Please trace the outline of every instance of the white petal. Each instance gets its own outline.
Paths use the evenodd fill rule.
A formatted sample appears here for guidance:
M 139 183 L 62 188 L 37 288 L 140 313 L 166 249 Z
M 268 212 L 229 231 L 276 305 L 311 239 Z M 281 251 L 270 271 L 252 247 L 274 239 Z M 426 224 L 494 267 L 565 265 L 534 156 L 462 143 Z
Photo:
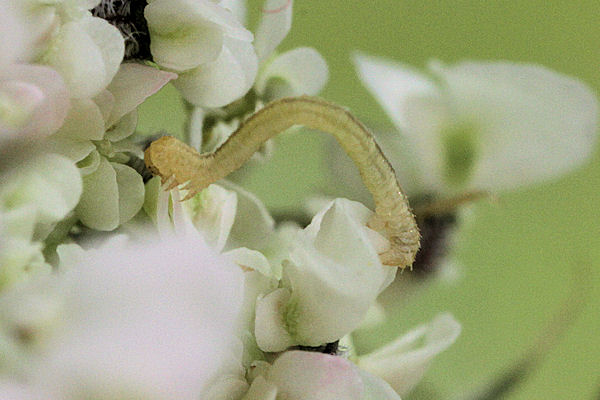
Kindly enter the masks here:
M 272 383 L 267 382 L 261 375 L 253 381 L 251 386 L 249 390 L 243 398 L 243 400 L 276 400 L 277 396 L 277 390 L 276 386 Z
M 192 242 L 181 239 L 160 242 L 144 237 L 145 246 L 110 246 L 95 254 L 90 254 L 85 261 L 67 271 L 64 279 L 67 285 L 65 304 L 65 321 L 56 331 L 56 339 L 46 353 L 36 371 L 35 381 L 53 388 L 57 398 L 120 398 L 175 398 L 185 400 L 196 399 L 221 371 L 229 373 L 240 368 L 239 358 L 241 351 L 237 337 L 237 318 L 242 299 L 243 273 L 200 242 Z
M 327 64 L 321 55 L 314 48 L 300 47 L 284 53 L 278 56 L 272 61 L 266 65 L 265 69 L 261 72 L 256 83 L 256 89 L 261 93 L 267 92 L 268 98 L 277 98 L 289 96 L 310 95 L 315 95 L 319 93 L 325 85 L 328 79 L 329 74 Z M 269 89 L 270 82 L 274 85 L 276 89 Z M 268 93 L 272 90 L 276 93 Z
M 37 223 L 37 209 L 36 204 L 24 204 L 7 210 L 5 206 L 0 215 L 2 223 L 2 233 L 8 235 L 3 237 L 18 238 L 28 240 L 32 240 L 34 233 L 34 229 Z
M 124 40 L 119 30 L 106 21 L 100 18 L 84 18 L 85 28 L 88 35 L 93 39 L 95 44 L 101 52 L 104 65 L 105 74 L 102 87 L 106 87 L 111 81 L 117 72 L 124 56 Z
M 236 264 L 244 268 L 248 268 L 259 272 L 268 277 L 272 276 L 271 268 L 269 263 L 265 256 L 261 252 L 243 247 L 240 247 L 223 253 L 223 255 L 229 258 Z
M 312 352 L 296 351 L 289 351 L 282 354 L 273 364 L 267 375 L 267 380 L 276 385 L 278 394 L 283 398 L 294 400 L 362 400 L 364 391 L 362 380 L 357 370 L 351 362 L 341 357 Z
M 383 146 L 387 145 L 386 150 L 393 167 L 399 171 L 401 183 L 406 184 L 409 193 L 419 195 L 425 193 L 438 192 L 447 190 L 447 178 L 443 160 L 440 155 L 444 149 L 442 139 L 445 130 L 453 124 L 452 108 L 451 100 L 437 93 L 418 95 L 410 95 L 405 98 L 401 114 L 406 126 L 401 132 L 383 132 L 378 136 Z
M 83 177 L 83 193 L 79 204 L 75 210 L 82 223 L 89 227 L 97 230 L 108 231 L 114 230 L 119 224 L 119 195 L 115 169 L 103 156 L 96 171 L 88 175 Z
M 42 252 L 43 248 L 42 243 L 31 242 L 27 240 L 11 238 L 5 243 L 0 256 L 0 265 L 2 265 L 2 269 L 0 269 L 0 290 L 4 290 L 7 288 L 20 282 L 26 281 L 36 277 L 47 276 L 52 273 L 52 266 L 46 263 Z M 6 350 L 0 348 L 0 354 Z
M 134 63 L 125 63 L 120 66 L 119 70 L 110 84 L 107 89 L 115 97 L 115 104 L 112 110 L 110 118 L 107 121 L 107 127 L 111 126 L 124 116 L 132 111 L 149 97 L 158 91 L 171 80 L 177 78 L 176 74 L 159 70 L 155 68 Z
M 231 12 L 220 5 L 205 1 L 185 0 L 180 0 L 191 4 L 195 7 L 197 7 L 198 13 L 211 22 L 219 25 L 222 30 L 230 37 L 236 39 L 249 42 L 253 40 L 253 36 Z
M 269 352 L 278 352 L 283 351 L 295 343 L 287 331 L 284 324 L 286 311 L 290 297 L 290 292 L 286 289 L 280 288 L 260 298 L 256 301 L 255 333 L 257 344 L 262 351 Z
M 479 189 L 503 190 L 544 180 L 568 171 L 582 164 L 590 155 L 597 140 L 598 102 L 592 91 L 580 81 L 539 66 L 504 62 L 466 62 L 450 67 L 438 67 L 433 70 L 442 80 L 455 108 L 457 119 L 473 123 L 478 132 L 478 155 L 472 176 L 471 187 Z
M 95 145 L 89 140 L 85 140 L 81 141 L 77 140 L 73 140 L 66 138 L 52 136 L 46 143 L 48 151 L 62 155 L 77 163 L 91 156 L 96 149 Z M 84 176 L 87 173 L 81 172 Z M 95 165 L 94 167 L 91 169 L 95 169 Z
M 124 116 L 117 122 L 110 127 L 105 133 L 104 138 L 110 141 L 113 145 L 112 147 L 114 152 L 123 152 L 132 151 L 127 148 L 130 146 L 139 150 L 139 147 L 129 141 L 124 140 L 133 134 L 137 126 L 138 118 L 137 110 L 134 110 Z M 143 152 L 141 152 L 140 157 L 143 157 Z
M 108 121 L 111 113 L 115 105 L 115 98 L 108 90 L 104 90 L 92 99 L 99 108 L 102 115 L 104 121 Z
M 397 269 L 381 265 L 378 255 L 366 231 L 366 224 L 372 213 L 359 203 L 338 199 L 313 219 L 290 254 L 290 263 L 285 266 L 284 272 L 288 275 L 292 290 L 292 300 L 288 311 L 287 322 L 289 332 L 299 344 L 314 346 L 334 341 L 355 329 L 364 318 L 370 306 L 374 303 L 377 296 L 393 279 Z
M 259 60 L 262 62 L 272 54 L 275 49 L 287 35 L 291 28 L 292 20 L 292 16 L 293 0 L 266 0 L 263 7 L 261 20 L 256 32 L 255 47 Z
M 151 35 L 151 50 L 154 61 L 162 67 L 182 71 L 194 68 L 201 64 L 214 61 L 220 54 L 224 38 L 224 34 L 218 25 L 209 21 L 200 14 L 196 5 L 186 1 L 165 1 L 159 0 L 153 2 L 146 7 L 144 12 Z
M 239 186 L 229 181 L 223 181 L 218 183 L 225 188 L 236 193 L 237 197 L 237 205 L 234 222 L 229 235 L 226 248 L 230 249 L 240 247 L 246 247 L 258 250 L 262 250 L 270 239 L 274 230 L 275 222 L 263 203 L 253 194 L 245 190 Z
M 142 206 L 144 201 L 144 184 L 142 178 L 137 171 L 126 165 L 115 163 L 110 163 L 116 172 L 116 181 L 118 186 L 119 206 L 119 224 L 121 225 L 125 223 L 135 216 Z
M 148 5 L 145 10 L 145 16 L 148 21 L 151 37 L 151 50 L 155 61 L 163 67 L 181 71 L 192 69 L 202 64 L 216 60 L 222 50 L 225 36 L 249 42 L 253 36 L 236 19 L 229 11 L 218 5 L 205 1 L 177 0 L 157 0 Z
M 247 17 L 247 9 L 246 0 L 224 0 L 220 2 L 221 6 L 231 11 L 238 21 L 245 25 Z
M 241 376 L 222 375 L 218 377 L 217 382 L 210 384 L 208 389 L 201 394 L 201 399 L 210 400 L 218 400 L 241 399 L 244 394 L 248 391 L 249 386 L 245 379 Z
M 449 347 L 459 336 L 461 329 L 460 325 L 450 314 L 440 314 L 428 324 L 419 327 L 380 349 L 372 353 L 359 357 L 358 365 L 364 370 L 385 380 L 401 395 L 408 393 L 420 380 L 431 362 L 435 356 Z
M 76 99 L 72 102 L 72 106 L 66 119 L 63 125 L 55 136 L 57 137 L 69 139 L 76 141 L 93 140 L 99 140 L 103 139 L 105 131 L 104 119 L 100 109 L 96 103 L 90 99 Z
M 186 202 L 184 204 L 196 229 L 201 232 L 206 240 L 216 251 L 221 252 L 227 241 L 235 219 L 237 203 L 237 198 L 236 194 L 217 185 L 211 185 Z
M 417 95 L 421 96 L 437 93 L 437 89 L 432 80 L 410 67 L 384 59 L 370 56 L 359 53 L 355 53 L 353 58 L 359 77 L 363 83 L 381 105 L 395 124 L 402 130 L 406 129 L 407 123 L 403 115 L 403 109 L 407 97 Z
M 181 92 L 185 99 L 196 106 L 213 107 L 220 107 L 226 105 L 243 96 L 252 86 L 257 70 L 257 60 L 250 43 L 229 39 L 217 60 L 211 63 L 205 64 L 193 70 L 181 74 L 173 83 Z
M 106 87 L 116 72 L 123 56 L 124 50 L 124 43 L 119 31 L 107 22 L 98 18 L 89 17 L 80 22 L 71 22 L 62 26 L 58 34 L 54 39 L 54 44 L 49 52 L 45 55 L 44 60 L 59 71 L 65 80 L 70 91 L 71 98 L 88 98 L 96 96 Z
M 19 58 L 23 59 L 28 57 L 26 53 L 28 49 L 25 45 L 25 38 L 26 28 L 20 22 L 18 18 L 18 11 L 16 5 L 10 2 L 2 2 L 0 5 L 0 37 L 4 38 L 0 42 L 0 71 L 2 71 L 9 65 L 13 64 Z
M 13 176 L 9 175 L 0 192 L 0 197 L 4 197 L 3 202 L 13 208 L 29 205 L 35 206 L 38 214 L 37 223 L 53 223 L 58 221 L 74 208 L 78 201 L 81 194 L 81 180 L 78 170 L 70 160 L 61 156 L 53 154 L 44 154 L 25 162 Z
M 401 400 L 400 397 L 387 382 L 363 370 L 357 368 L 358 372 L 361 376 L 364 387 L 364 395 L 362 400 Z
M 31 388 L 22 385 L 15 382 L 6 382 L 2 381 L 0 384 L 0 398 L 4 399 L 17 400 L 39 400 L 48 399 L 48 394 L 35 391 Z

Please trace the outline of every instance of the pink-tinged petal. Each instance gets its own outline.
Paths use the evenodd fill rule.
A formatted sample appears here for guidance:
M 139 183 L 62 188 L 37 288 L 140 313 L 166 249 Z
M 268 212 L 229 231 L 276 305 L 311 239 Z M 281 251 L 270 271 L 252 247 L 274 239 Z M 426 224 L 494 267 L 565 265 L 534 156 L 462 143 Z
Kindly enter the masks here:
M 157 92 L 171 80 L 177 78 L 176 74 L 169 72 L 161 71 L 155 68 L 133 63 L 123 63 L 107 89 L 114 96 L 115 101 L 110 118 L 107 122 L 107 126 L 111 126 L 126 114 L 132 111 L 139 105 L 143 103 L 148 97 Z
M 3 135 L 18 135 L 22 138 L 29 137 L 45 137 L 56 131 L 62 124 L 67 114 L 69 107 L 69 96 L 63 80 L 57 72 L 48 67 L 33 65 L 12 65 L 6 73 L 0 76 L 0 101 L 8 112 L 0 115 L 0 130 Z
M 33 84 L 21 81 L 9 81 L 0 83 L 0 90 L 1 96 L 0 100 L 3 109 L 2 130 L 19 130 L 25 127 L 29 122 L 36 108 L 41 104 L 45 97 L 41 89 Z
M 277 386 L 277 393 L 283 398 L 294 400 L 363 400 L 363 382 L 357 368 L 348 360 L 338 356 L 312 352 L 296 351 L 289 351 L 280 356 L 274 363 L 267 376 L 267 380 Z

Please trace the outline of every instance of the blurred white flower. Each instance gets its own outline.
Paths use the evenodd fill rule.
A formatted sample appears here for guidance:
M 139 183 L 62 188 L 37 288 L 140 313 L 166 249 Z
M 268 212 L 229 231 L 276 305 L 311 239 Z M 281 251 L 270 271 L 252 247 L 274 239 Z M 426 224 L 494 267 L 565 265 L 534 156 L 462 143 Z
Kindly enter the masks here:
M 283 261 L 283 287 L 257 300 L 255 332 L 258 345 L 263 351 L 276 352 L 295 344 L 314 346 L 336 341 L 356 328 L 361 322 L 378 295 L 394 279 L 397 269 L 382 265 L 378 256 L 389 244 L 386 239 L 366 226 L 372 212 L 360 204 L 343 199 L 337 199 L 315 217 L 309 226 L 298 234 L 287 259 Z
M 49 400 L 46 394 L 36 392 L 30 388 L 22 384 L 14 382 L 4 382 L 0 381 L 0 398 L 4 399 L 17 400 Z
M 203 394 L 233 390 L 243 393 L 247 386 L 243 375 L 239 317 L 243 296 L 243 272 L 200 241 L 191 241 L 184 238 L 160 242 L 145 237 L 145 245 L 114 244 L 104 247 L 101 252 L 91 252 L 76 265 L 70 267 L 60 279 L 60 309 L 53 312 L 52 332 L 48 333 L 44 344 L 22 372 L 26 382 L 52 399 L 105 398 L 186 399 L 209 398 Z M 9 301 L 0 300 L 0 315 L 22 315 L 14 312 L 24 303 L 44 308 L 46 302 Z M 12 318 L 16 323 L 24 318 Z
M 249 390 L 243 400 L 264 400 L 268 399 L 309 400 L 317 399 L 322 400 L 399 400 L 398 395 L 383 381 L 359 369 L 349 361 L 341 357 L 312 352 L 298 351 L 290 351 L 284 353 L 276 359 L 272 366 L 267 366 L 262 374 L 255 377 Z
M 401 182 L 410 194 L 439 193 L 445 194 L 471 190 L 507 190 L 548 179 L 564 173 L 580 165 L 589 157 L 596 141 L 598 118 L 598 103 L 596 97 L 587 86 L 575 79 L 539 66 L 506 62 L 465 62 L 449 66 L 438 63 L 430 63 L 427 73 L 421 73 L 401 64 L 357 53 L 354 58 L 359 77 L 380 103 L 400 132 L 382 138 L 383 148 L 399 175 Z
M 0 41 L 0 71 L 3 71 L 6 66 L 14 63 L 19 60 L 24 60 L 28 58 L 27 52 L 29 47 L 26 44 L 25 36 L 27 32 L 24 26 L 19 23 L 17 3 L 4 1 L 0 3 L 0 36 L 3 40 Z
M 54 154 L 40 154 L 35 157 L 25 160 L 16 168 L 2 176 L 4 182 L 0 188 L 0 218 L 5 236 L 2 237 L 3 245 L 0 251 L 0 288 L 41 273 L 50 272 L 51 268 L 44 260 L 41 243 L 53 225 L 65 217 L 76 206 L 82 191 L 81 177 L 72 162 L 65 158 Z
M 461 332 L 461 325 L 449 314 L 440 314 L 429 323 L 418 327 L 387 345 L 371 353 L 358 357 L 357 363 L 360 368 L 387 381 L 395 391 L 402 396 L 412 390 L 421 379 L 433 358 L 453 344 Z
M 18 64 L 13 64 L 0 69 L 0 146 L 11 141 L 28 143 L 34 142 L 57 131 L 62 124 L 67 114 L 69 107 L 69 99 L 67 90 L 61 76 L 55 71 L 48 67 L 36 65 Z

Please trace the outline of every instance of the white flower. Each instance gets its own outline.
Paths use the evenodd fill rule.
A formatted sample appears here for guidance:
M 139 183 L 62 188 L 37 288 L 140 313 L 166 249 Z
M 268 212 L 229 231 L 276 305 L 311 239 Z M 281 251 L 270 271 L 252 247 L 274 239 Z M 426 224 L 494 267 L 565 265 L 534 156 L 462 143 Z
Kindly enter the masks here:
M 128 63 L 122 65 L 107 89 L 93 99 L 83 99 L 73 100 L 72 107 L 64 124 L 49 142 L 53 150 L 65 155 L 77 162 L 83 177 L 84 191 L 76 211 L 78 216 L 85 225 L 98 230 L 112 230 L 131 219 L 142 207 L 144 196 L 144 188 L 141 176 L 132 168 L 123 164 L 130 158 L 125 153 L 136 153 L 141 156 L 139 149 L 131 143 L 128 137 L 133 134 L 137 123 L 136 107 L 177 75 L 141 65 Z
M 386 239 L 365 225 L 373 213 L 359 203 L 339 198 L 315 217 L 310 225 L 298 234 L 287 259 L 283 261 L 283 286 L 257 301 L 255 332 L 258 345 L 263 351 L 276 352 L 295 344 L 314 346 L 336 341 L 356 328 L 361 322 L 378 295 L 394 279 L 396 268 L 381 265 L 378 254 L 384 251 L 389 244 Z
M 250 388 L 243 400 L 273 400 L 283 398 L 290 400 L 310 400 L 314 399 L 325 400 L 398 400 L 400 399 L 387 384 L 379 379 L 359 369 L 349 361 L 341 357 L 312 352 L 296 351 L 290 351 L 284 353 L 276 359 L 272 366 L 265 366 L 265 371 L 254 379 Z
M 449 314 L 440 314 L 429 323 L 418 327 L 387 345 L 371 353 L 358 357 L 357 363 L 359 367 L 368 372 L 383 379 L 390 384 L 398 394 L 405 395 L 420 381 L 433 358 L 453 344 L 460 334 L 461 328 L 460 324 Z
M 43 54 L 42 61 L 56 69 L 63 77 L 70 91 L 71 98 L 90 98 L 99 94 L 111 81 L 118 70 L 124 55 L 124 41 L 119 30 L 102 19 L 87 15 L 80 19 L 66 23 L 60 27 L 57 34 L 53 36 L 47 49 Z
M 257 70 L 257 61 L 252 44 L 253 36 L 236 18 L 231 12 L 220 5 L 207 0 L 154 0 L 149 3 L 144 12 L 151 37 L 151 50 L 154 61 L 163 68 L 180 72 L 179 77 L 174 83 L 185 99 L 196 106 L 217 107 L 225 105 L 244 95 L 252 86 Z
M 147 21 L 151 37 L 151 50 L 154 61 L 162 67 L 182 72 L 216 60 L 222 52 L 225 41 L 229 38 L 251 43 L 253 37 L 235 17 L 232 13 L 221 6 L 206 0 L 151 0 L 145 9 L 144 14 Z
M 423 194 L 423 192 L 448 193 L 470 190 L 506 190 L 544 180 L 566 172 L 581 164 L 589 157 L 596 141 L 598 103 L 594 94 L 580 81 L 539 66 L 506 62 L 465 62 L 449 66 L 431 62 L 426 73 L 421 73 L 403 65 L 357 53 L 355 60 L 360 78 L 381 104 L 402 134 L 383 140 L 391 144 L 383 148 L 398 172 L 401 180 L 411 194 Z
M 327 64 L 320 54 L 312 48 L 302 47 L 279 54 L 273 53 L 291 29 L 293 0 L 266 0 L 263 6 L 261 19 L 255 36 L 254 51 L 245 45 L 238 58 L 228 65 L 220 65 L 216 62 L 204 68 L 199 68 L 192 74 L 184 74 L 183 78 L 174 83 L 182 92 L 185 98 L 196 106 L 191 112 L 187 134 L 189 145 L 203 151 L 212 151 L 225 141 L 238 126 L 245 116 L 260 109 L 267 102 L 281 97 L 318 94 L 326 83 L 329 75 Z M 228 111 L 220 108 L 210 109 L 217 106 L 214 99 L 228 98 L 230 102 L 239 98 L 251 88 L 251 93 L 233 107 L 236 117 L 226 121 L 220 120 Z M 235 11 L 236 15 L 244 15 L 246 11 L 245 2 L 236 0 L 235 2 L 221 2 L 222 5 Z M 254 155 L 252 160 L 262 160 L 268 157 L 272 144 L 269 140 L 261 152 Z M 205 116 L 216 116 L 217 122 L 207 133 L 202 130 Z M 239 59 L 247 59 L 246 71 L 244 75 L 235 72 L 238 66 L 244 67 Z M 203 102 L 191 100 L 205 95 L 207 100 Z M 238 92 L 236 88 L 243 86 L 243 91 Z M 229 102 L 219 101 L 220 105 L 225 105 Z M 257 57 L 257 62 L 249 62 Z
M 243 297 L 243 272 L 200 242 L 181 239 L 159 242 L 145 237 L 146 245 L 111 245 L 98 252 L 89 253 L 80 263 L 69 268 L 63 276 L 59 277 L 61 304 L 44 344 L 30 360 L 22 374 L 31 386 L 47 394 L 47 399 L 103 398 L 191 399 L 210 398 L 203 394 L 215 392 L 215 387 L 244 392 L 247 387 L 240 362 L 242 354 L 239 325 L 239 314 Z M 8 302 L 0 300 L 0 309 L 20 306 L 18 301 Z

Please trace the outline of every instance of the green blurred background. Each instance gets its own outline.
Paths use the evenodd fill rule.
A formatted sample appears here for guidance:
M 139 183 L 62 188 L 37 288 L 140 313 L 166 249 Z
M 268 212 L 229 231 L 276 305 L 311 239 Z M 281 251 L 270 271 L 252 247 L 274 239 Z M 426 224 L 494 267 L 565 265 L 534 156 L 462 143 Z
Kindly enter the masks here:
M 388 341 L 400 333 L 428 320 L 440 311 L 449 310 L 463 325 L 463 332 L 457 343 L 436 360 L 426 376 L 424 397 L 447 399 L 479 388 L 517 360 L 547 328 L 549 320 L 565 301 L 573 282 L 573 270 L 583 275 L 591 290 L 586 307 L 560 343 L 554 347 L 528 380 L 506 398 L 513 399 L 598 399 L 600 394 L 600 278 L 600 158 L 597 150 L 595 156 L 586 167 L 553 182 L 501 196 L 496 204 L 482 203 L 473 208 L 473 222 L 459 232 L 455 255 L 462 265 L 460 279 L 453 283 L 441 280 L 392 307 L 394 311 L 385 328 L 364 332 L 357 340 L 367 349 Z M 348 106 L 363 120 L 377 124 L 388 124 L 386 117 L 358 80 L 350 60 L 350 52 L 357 49 L 420 67 L 433 57 L 448 62 L 466 59 L 499 59 L 540 63 L 564 73 L 581 78 L 596 90 L 600 89 L 600 4 L 598 0 L 450 1 L 366 0 L 295 0 L 292 32 L 278 50 L 286 50 L 300 45 L 318 48 L 330 65 L 331 77 L 323 97 Z M 330 178 L 323 156 L 327 154 L 324 137 L 315 133 L 287 135 L 279 141 L 273 161 L 248 175 L 245 184 L 262 198 L 274 213 L 288 212 L 300 209 L 306 196 L 327 188 Z M 180 132 L 184 118 L 182 108 L 172 88 L 167 88 L 144 107 L 141 113 L 141 129 L 148 132 L 165 129 L 171 132 Z M 263 0 L 249 0 L 250 26 L 255 27 Z

